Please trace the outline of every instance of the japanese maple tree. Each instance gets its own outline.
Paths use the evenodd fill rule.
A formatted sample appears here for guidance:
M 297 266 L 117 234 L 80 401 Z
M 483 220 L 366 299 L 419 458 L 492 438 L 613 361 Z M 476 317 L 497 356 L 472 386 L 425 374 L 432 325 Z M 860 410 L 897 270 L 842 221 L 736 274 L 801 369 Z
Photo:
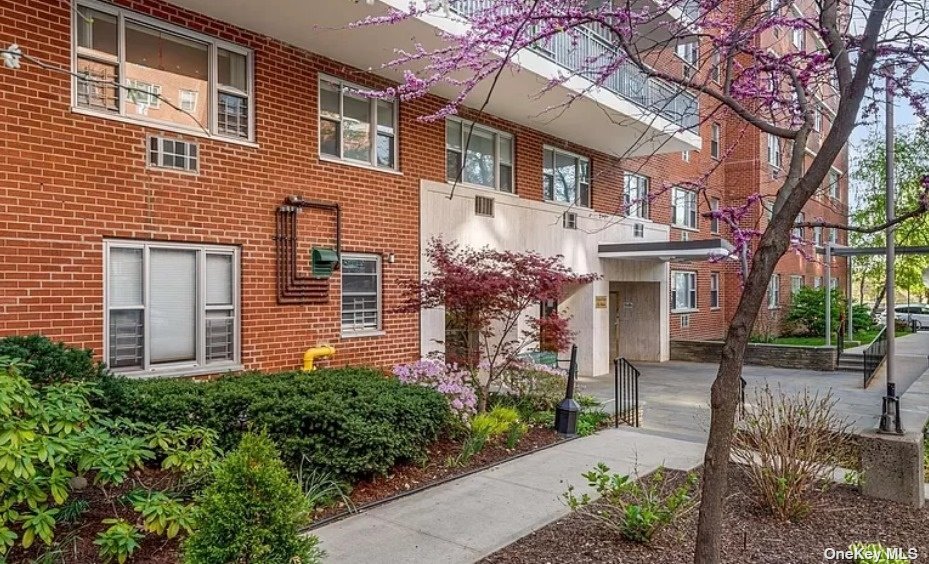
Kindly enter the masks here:
M 485 411 L 490 391 L 500 384 L 505 372 L 519 366 L 525 353 L 542 340 L 548 345 L 564 349 L 571 336 L 567 323 L 542 320 L 531 312 L 539 312 L 539 303 L 562 298 L 569 287 L 588 283 L 596 279 L 596 275 L 576 273 L 564 264 L 561 256 L 547 257 L 531 251 L 521 252 L 498 250 L 488 247 L 473 249 L 437 238 L 430 241 L 425 254 L 432 269 L 423 280 L 410 285 L 404 309 L 408 311 L 444 307 L 447 319 L 453 319 L 453 325 L 469 335 L 465 340 L 467 352 L 453 359 L 471 370 L 474 386 L 478 396 L 478 411 Z M 520 332 L 520 320 L 524 320 L 527 328 Z

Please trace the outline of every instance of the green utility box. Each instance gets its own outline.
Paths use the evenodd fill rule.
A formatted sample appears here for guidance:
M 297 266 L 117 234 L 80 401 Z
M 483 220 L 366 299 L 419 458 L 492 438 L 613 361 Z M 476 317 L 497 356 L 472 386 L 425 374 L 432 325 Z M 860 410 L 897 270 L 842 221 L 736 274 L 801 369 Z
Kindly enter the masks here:
M 339 261 L 338 253 L 334 250 L 329 248 L 313 247 L 311 253 L 311 265 L 313 277 L 319 279 L 325 279 L 330 278 L 335 267 Z

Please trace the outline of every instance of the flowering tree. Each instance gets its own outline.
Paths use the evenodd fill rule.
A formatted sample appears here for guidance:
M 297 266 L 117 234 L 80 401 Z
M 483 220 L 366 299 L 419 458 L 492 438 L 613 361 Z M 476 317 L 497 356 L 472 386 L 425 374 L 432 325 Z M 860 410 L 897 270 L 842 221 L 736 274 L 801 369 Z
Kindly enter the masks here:
M 502 71 L 519 70 L 513 60 L 522 51 L 549 46 L 557 38 L 570 45 L 580 45 L 592 26 L 612 43 L 613 49 L 594 54 L 577 53 L 581 65 L 552 79 L 544 90 L 582 78 L 591 90 L 602 86 L 623 65 L 633 65 L 646 75 L 698 94 L 711 103 L 702 116 L 737 116 L 753 134 L 766 134 L 787 152 L 774 194 L 752 194 L 744 203 L 706 213 L 728 228 L 730 238 L 743 259 L 743 291 L 728 330 L 711 396 L 712 420 L 706 455 L 695 562 L 718 562 L 720 554 L 718 537 L 727 482 L 727 467 L 739 394 L 739 383 L 746 346 L 776 264 L 789 249 L 799 250 L 804 242 L 790 236 L 795 226 L 830 227 L 873 233 L 924 213 L 929 205 L 925 191 L 911 209 L 889 225 L 847 226 L 818 221 L 797 223 L 802 208 L 823 184 L 861 115 L 874 117 L 885 82 L 897 95 L 908 100 L 919 115 L 926 116 L 926 91 L 914 77 L 914 71 L 929 68 L 927 4 L 922 0 L 813 0 L 796 11 L 791 1 L 659 0 L 635 3 L 580 0 L 500 0 L 483 2 L 448 0 L 438 3 L 412 3 L 410 9 L 372 16 L 354 25 L 388 25 L 437 12 L 467 15 L 470 26 L 463 35 L 442 34 L 444 42 L 438 49 L 415 45 L 384 65 L 404 71 L 401 84 L 378 94 L 410 99 L 424 96 L 437 86 L 452 86 L 460 92 L 428 120 L 454 114 L 482 82 L 491 84 L 485 106 Z M 681 73 L 668 64 L 668 53 L 682 44 L 701 43 L 703 54 L 693 61 L 694 72 Z M 819 128 L 821 102 L 834 110 L 832 123 L 815 152 L 808 149 L 811 134 Z M 780 54 L 769 48 L 772 37 L 798 33 L 801 44 Z M 447 296 L 443 283 L 423 287 L 424 302 L 439 305 Z M 473 255 L 461 265 L 447 261 L 440 246 L 432 257 L 440 260 L 440 273 L 447 264 L 471 276 Z M 475 292 L 490 302 L 502 287 L 464 284 L 463 292 Z M 697 14 L 692 22 L 660 17 L 674 7 L 690 13 L 695 6 Z M 751 212 L 763 206 L 771 217 L 763 230 Z M 692 180 L 692 189 L 704 190 L 706 176 Z M 560 106 L 573 104 L 584 92 L 567 96 Z M 667 37 L 647 44 L 642 37 Z M 552 107 L 554 120 L 560 107 Z
M 481 249 L 461 248 L 456 244 L 433 238 L 425 252 L 433 270 L 424 280 L 411 284 L 404 309 L 408 311 L 444 307 L 447 319 L 467 335 L 464 339 L 466 352 L 453 359 L 470 368 L 474 387 L 478 396 L 478 411 L 485 411 L 490 391 L 500 384 L 505 373 L 521 366 L 521 357 L 534 344 L 540 342 L 539 329 L 543 331 L 546 342 L 563 348 L 571 336 L 567 324 L 546 322 L 539 323 L 538 318 L 530 314 L 530 308 L 548 300 L 558 300 L 569 286 L 590 283 L 597 275 L 579 275 L 563 264 L 561 256 L 545 257 L 533 252 L 500 251 L 486 247 Z M 520 333 L 519 321 L 528 318 L 529 328 Z

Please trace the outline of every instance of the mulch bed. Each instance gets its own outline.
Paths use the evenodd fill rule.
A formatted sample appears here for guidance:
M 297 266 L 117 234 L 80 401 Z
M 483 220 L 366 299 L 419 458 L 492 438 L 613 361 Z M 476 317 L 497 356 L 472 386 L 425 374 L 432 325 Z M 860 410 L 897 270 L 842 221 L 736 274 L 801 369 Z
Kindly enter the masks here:
M 723 527 L 723 563 L 822 564 L 826 548 L 845 550 L 855 542 L 880 542 L 886 547 L 918 548 L 920 561 L 929 558 L 929 508 L 918 509 L 861 496 L 854 487 L 840 485 L 818 496 L 814 510 L 804 521 L 781 523 L 769 516 L 752 499 L 750 486 L 741 468 L 734 463 L 730 469 L 730 487 Z M 593 518 L 574 514 L 534 532 L 486 558 L 481 562 L 498 564 L 541 563 L 687 563 L 692 562 L 696 533 L 697 511 L 695 510 L 656 535 L 649 547 L 622 540 L 616 532 Z M 682 479 L 685 473 L 668 471 L 667 476 Z
M 47 552 L 56 552 L 59 558 L 51 561 L 78 564 L 101 563 L 97 544 L 93 544 L 97 534 L 110 527 L 101 520 L 117 517 L 125 519 L 130 522 L 139 522 L 140 514 L 133 509 L 131 504 L 119 501 L 122 496 L 136 488 L 148 486 L 160 489 L 173 481 L 174 474 L 160 469 L 144 468 L 133 472 L 122 485 L 107 488 L 106 494 L 92 483 L 82 490 L 72 492 L 70 499 L 83 499 L 89 503 L 89 507 L 75 524 L 60 523 L 56 525 L 54 542 L 58 547 L 51 549 L 38 539 L 30 549 L 23 551 L 18 544 L 7 556 L 9 562 L 30 562 Z M 180 561 L 180 536 L 170 540 L 158 535 L 148 533 L 130 560 L 134 564 L 175 564 Z
M 389 474 L 360 482 L 354 486 L 349 497 L 356 508 L 379 501 L 502 462 L 510 458 L 554 444 L 560 440 L 556 432 L 549 428 L 531 427 L 517 445 L 512 449 L 507 449 L 502 441 L 490 442 L 464 466 L 449 465 L 450 461 L 460 454 L 462 447 L 462 441 L 446 436 L 442 437 L 428 448 L 425 461 L 401 464 L 392 469 Z M 314 520 L 317 525 L 323 520 L 347 515 L 348 511 L 344 504 L 340 503 L 334 506 L 322 509 L 318 512 Z

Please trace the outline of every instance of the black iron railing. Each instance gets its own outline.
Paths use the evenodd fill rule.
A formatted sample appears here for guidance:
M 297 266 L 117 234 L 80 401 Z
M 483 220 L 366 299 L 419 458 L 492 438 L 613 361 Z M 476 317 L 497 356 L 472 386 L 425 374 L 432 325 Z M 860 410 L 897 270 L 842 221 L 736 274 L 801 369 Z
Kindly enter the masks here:
M 614 426 L 618 427 L 621 421 L 628 425 L 636 427 L 640 427 L 638 382 L 640 375 L 640 371 L 624 358 L 616 358 L 614 362 L 614 392 L 615 396 L 614 407 Z
M 887 327 L 885 326 L 870 344 L 863 354 L 863 367 L 864 387 L 867 388 L 873 379 L 876 372 L 886 356 L 887 352 Z

